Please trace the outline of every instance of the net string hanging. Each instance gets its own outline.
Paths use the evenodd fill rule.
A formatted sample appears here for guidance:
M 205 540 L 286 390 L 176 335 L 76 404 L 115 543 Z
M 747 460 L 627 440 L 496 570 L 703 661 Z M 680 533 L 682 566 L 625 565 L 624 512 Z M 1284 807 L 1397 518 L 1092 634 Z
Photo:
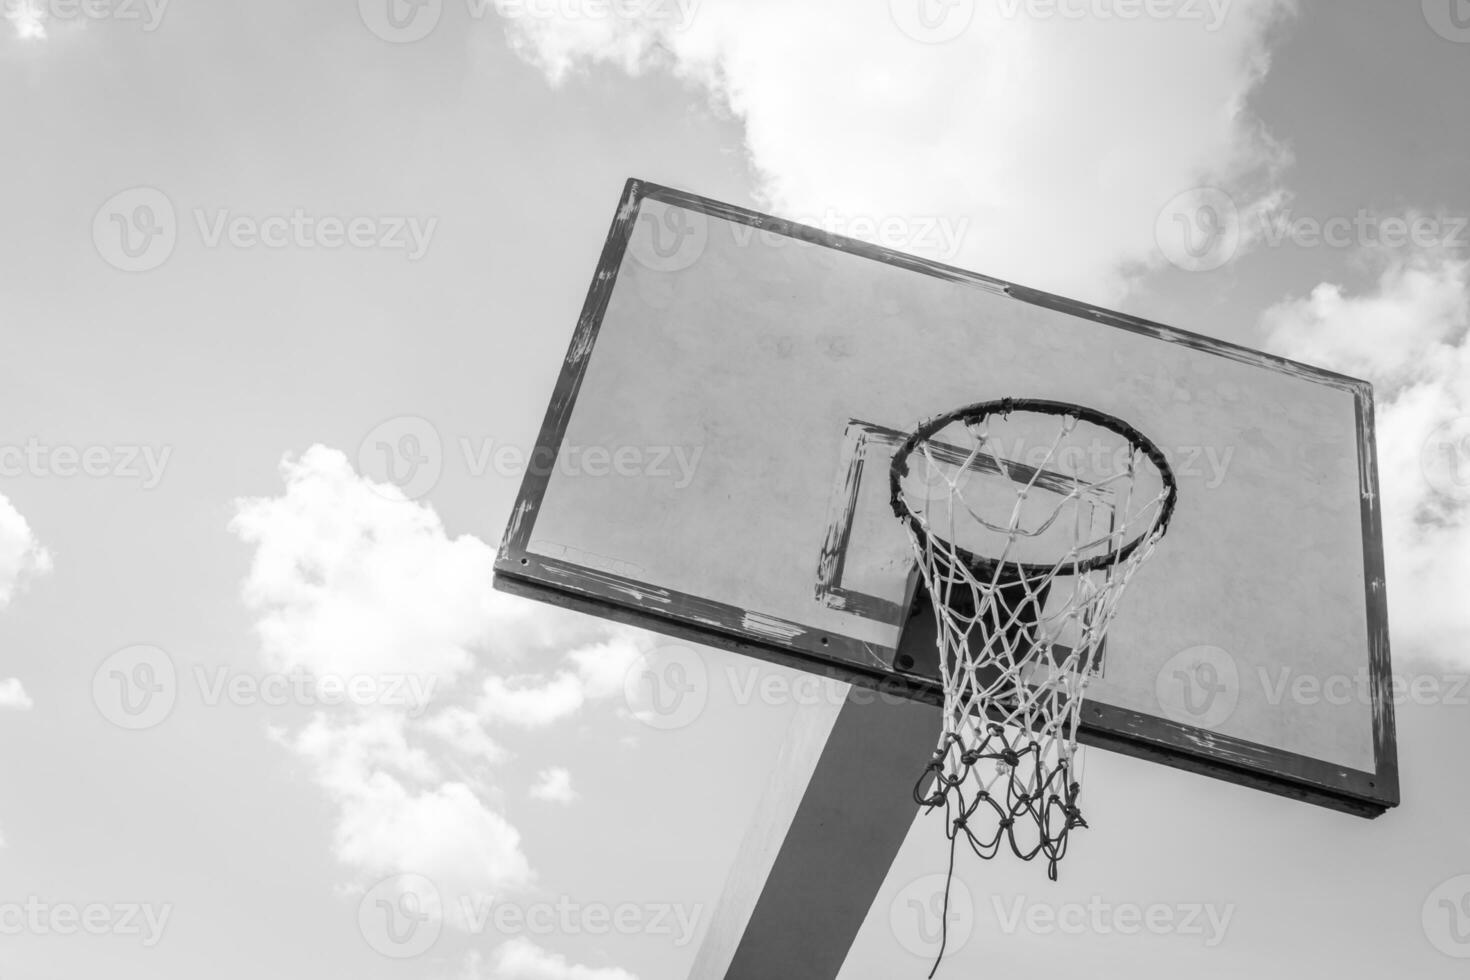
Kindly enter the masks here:
M 1087 827 L 1079 805 L 1081 782 L 1078 736 L 1088 679 L 1100 668 L 1105 636 L 1127 586 L 1165 534 L 1177 501 L 1177 484 L 1162 451 L 1124 421 L 1081 406 L 1034 399 L 1009 399 L 972 405 L 927 421 L 908 438 L 895 455 L 890 480 L 892 509 L 907 529 L 920 578 L 936 617 L 944 722 L 935 753 L 914 788 L 916 802 L 928 810 L 944 809 L 952 877 L 955 845 L 962 839 L 983 859 L 1007 849 L 1027 862 L 1042 856 L 1054 881 L 1072 830 Z

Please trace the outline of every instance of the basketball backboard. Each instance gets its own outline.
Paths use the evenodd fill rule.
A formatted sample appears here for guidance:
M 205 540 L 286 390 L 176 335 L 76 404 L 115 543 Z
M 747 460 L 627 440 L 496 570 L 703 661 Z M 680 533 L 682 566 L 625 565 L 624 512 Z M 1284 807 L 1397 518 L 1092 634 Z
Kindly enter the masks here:
M 498 587 L 693 640 L 937 702 L 939 690 L 906 628 L 914 597 L 914 561 L 888 498 L 893 451 L 921 421 L 970 403 L 1011 396 L 1072 402 L 1126 421 L 1163 449 L 1179 485 L 1178 502 L 1166 540 L 1128 588 L 1088 687 L 1082 741 L 1366 816 L 1376 816 L 1398 801 L 1371 386 L 1365 382 L 640 181 L 627 183 L 538 440 L 537 464 L 526 478 L 496 564 Z M 1021 440 L 1008 465 L 1025 469 L 1032 448 Z M 643 465 L 660 457 L 689 465 Z

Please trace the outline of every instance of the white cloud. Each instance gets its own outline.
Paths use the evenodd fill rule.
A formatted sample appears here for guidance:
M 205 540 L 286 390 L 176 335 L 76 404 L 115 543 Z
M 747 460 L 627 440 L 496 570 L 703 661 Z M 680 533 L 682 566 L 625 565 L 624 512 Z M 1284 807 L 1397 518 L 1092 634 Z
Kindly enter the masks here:
M 478 712 L 488 722 L 527 728 L 540 728 L 562 720 L 581 710 L 587 701 L 623 695 L 626 674 L 640 654 L 636 634 L 622 627 L 610 626 L 616 633 L 612 638 L 571 650 L 566 657 L 572 667 L 549 678 L 537 675 L 508 678 L 493 675 L 485 680 L 477 707 Z
M 279 496 L 239 501 L 232 530 L 255 551 L 242 594 L 256 615 L 263 657 L 273 670 L 303 669 L 324 676 L 428 674 L 440 704 L 423 719 L 409 706 L 352 706 L 273 730 L 274 738 L 299 758 L 339 810 L 332 842 L 336 857 L 363 875 L 421 874 L 436 882 L 452 911 L 462 908 L 459 897 L 498 897 L 535 881 L 517 830 L 494 805 L 503 793 L 485 770 L 509 755 L 484 729 L 491 721 L 535 729 L 568 717 L 591 700 L 615 695 L 637 650 L 634 631 L 496 592 L 492 584 L 494 550 L 476 537 L 449 538 L 432 507 L 406 500 L 395 488 L 359 477 L 341 452 L 317 445 L 298 458 L 282 462 L 283 491 Z M 547 665 L 540 674 L 499 672 L 530 661 Z M 478 694 L 474 707 L 443 701 Z M 547 791 L 566 795 L 571 786 L 552 784 Z
M 244 595 L 250 607 L 262 615 L 257 627 L 267 659 L 276 670 L 298 668 L 329 675 L 427 673 L 450 683 L 473 665 L 473 651 L 485 645 L 498 618 L 505 618 L 503 597 L 490 588 L 493 551 L 473 537 L 448 538 L 433 509 L 395 497 L 396 489 L 358 478 L 343 453 L 315 445 L 299 459 L 281 463 L 287 491 L 279 497 L 239 501 L 232 531 L 256 548 Z
M 1392 259 L 1380 275 L 1375 292 L 1349 297 L 1339 284 L 1320 283 L 1306 299 L 1288 302 L 1268 311 L 1265 321 L 1275 348 L 1308 363 L 1330 363 L 1342 372 L 1373 379 L 1392 399 L 1420 383 L 1444 384 L 1459 379 L 1456 361 L 1463 351 L 1463 337 L 1470 300 L 1466 290 L 1466 264 L 1451 257 L 1422 254 L 1410 259 Z
M 582 683 L 586 696 L 593 699 L 623 695 L 626 675 L 643 652 L 639 645 L 640 636 L 625 630 L 607 641 L 577 648 L 568 654 Z
M 453 706 L 442 710 L 421 723 L 420 727 L 426 732 L 433 735 L 460 753 L 478 761 L 493 764 L 503 762 L 509 753 L 492 739 L 484 729 L 480 719 L 473 711 L 462 707 Z
M 531 798 L 544 801 L 568 804 L 573 802 L 579 797 L 572 786 L 570 772 L 562 767 L 552 767 L 541 771 L 529 792 Z
M 545 626 L 525 627 L 530 605 L 492 590 L 493 551 L 476 537 L 449 538 L 432 508 L 405 500 L 395 489 L 358 477 L 342 453 L 318 446 L 281 466 L 286 488 L 281 496 L 239 502 L 232 529 L 256 550 L 243 595 L 257 615 L 264 657 L 272 667 L 346 676 L 419 673 L 438 678 L 437 695 L 485 659 L 513 660 L 516 636 L 541 637 Z M 451 894 L 488 896 L 527 885 L 534 877 L 515 828 L 464 781 L 449 777 L 427 748 L 411 743 L 409 733 L 425 733 L 482 756 L 497 757 L 499 752 L 463 709 L 442 711 L 413 727 L 406 711 L 378 709 L 319 716 L 294 735 L 283 731 L 276 737 L 310 765 L 313 776 L 340 808 L 333 846 L 339 860 L 369 875 L 413 872 L 427 876 Z
M 1007 17 L 1005 4 L 976 3 L 973 23 L 946 44 L 921 43 L 899 28 L 888 3 L 768 0 L 692 4 L 687 18 L 547 16 L 507 18 L 506 31 L 514 49 L 556 82 L 599 62 L 631 72 L 666 69 L 703 86 L 744 120 L 748 150 L 773 208 L 789 216 L 915 220 L 951 219 L 968 224 L 964 247 L 950 261 L 1021 282 L 1102 301 L 1120 296 L 1131 274 L 1160 263 L 1154 228 L 1161 209 L 1179 193 L 1202 184 L 1221 185 L 1247 203 L 1267 196 L 1285 155 L 1251 116 L 1245 104 L 1267 69 L 1266 45 L 1273 28 L 1296 8 L 1295 0 L 1236 0 L 1216 28 L 1186 17 L 1125 20 Z M 918 238 L 908 250 L 933 253 Z
M 27 522 L 4 495 L 0 493 L 0 609 L 6 607 L 28 579 L 49 572 L 53 566 L 50 553 L 39 544 Z
M 44 4 L 36 0 L 10 0 L 5 5 L 5 19 L 12 24 L 16 37 L 21 40 L 43 40 L 47 38 L 47 27 L 48 15 Z
M 0 609 L 4 609 L 29 578 L 49 572 L 53 566 L 51 556 L 36 540 L 27 522 L 4 495 L 0 493 Z M 33 707 L 33 703 L 19 678 L 0 679 L 0 709 L 27 711 Z M 7 846 L 4 837 L 0 832 L 0 850 Z M 7 13 L 7 18 L 15 20 L 11 13 Z
M 479 951 L 472 951 L 467 957 L 461 980 L 637 980 L 636 975 L 620 968 L 608 967 L 596 968 L 569 963 L 565 957 L 545 950 L 528 939 L 515 937 L 498 946 L 487 964 Z
M 437 768 L 425 752 L 410 746 L 405 737 L 405 715 L 393 711 L 360 712 L 348 723 L 333 723 L 320 715 L 296 736 L 277 736 L 312 766 L 317 779 L 340 807 L 334 850 L 338 859 L 373 876 L 407 872 L 428 876 L 449 896 L 452 908 L 461 896 L 487 897 L 527 886 L 534 877 L 520 846 L 520 835 L 505 818 L 491 810 L 468 785 L 457 781 L 439 781 Z
M 1336 285 L 1321 284 L 1306 298 L 1283 303 L 1267 312 L 1263 321 L 1274 349 L 1288 356 L 1366 377 L 1376 384 L 1378 435 L 1391 633 L 1396 653 L 1432 657 L 1455 668 L 1470 668 L 1470 537 L 1470 481 L 1463 487 L 1430 478 L 1440 464 L 1432 438 L 1444 425 L 1462 425 L 1468 441 L 1447 447 L 1462 454 L 1456 464 L 1470 471 L 1470 262 L 1441 252 L 1387 260 L 1374 290 L 1354 296 Z
M 280 465 L 286 488 L 283 496 L 238 501 L 232 531 L 256 549 L 245 591 L 246 602 L 261 615 L 258 627 L 266 657 L 276 669 L 302 668 L 320 674 L 434 674 L 441 682 L 435 690 L 444 690 L 476 665 L 477 655 L 505 665 L 538 650 L 588 642 L 607 633 L 600 621 L 509 596 L 492 588 L 494 549 L 475 536 L 449 537 L 431 506 L 406 500 L 396 487 L 359 477 L 343 453 L 320 445 Z
M 420 748 L 409 746 L 406 737 L 406 716 L 392 711 L 380 710 L 355 714 L 344 723 L 335 723 L 321 713 L 289 740 L 300 755 L 316 764 L 324 785 L 340 793 L 353 793 L 379 773 L 385 773 L 414 782 L 435 780 L 439 773 L 429 754 Z
M 543 727 L 564 719 L 580 710 L 585 700 L 582 683 L 574 674 L 564 673 L 547 680 L 534 676 L 507 679 L 496 675 L 486 678 L 477 707 L 479 714 L 490 722 L 528 728 Z
M 33 707 L 33 702 L 26 692 L 19 678 L 10 678 L 0 681 L 0 709 L 29 710 Z

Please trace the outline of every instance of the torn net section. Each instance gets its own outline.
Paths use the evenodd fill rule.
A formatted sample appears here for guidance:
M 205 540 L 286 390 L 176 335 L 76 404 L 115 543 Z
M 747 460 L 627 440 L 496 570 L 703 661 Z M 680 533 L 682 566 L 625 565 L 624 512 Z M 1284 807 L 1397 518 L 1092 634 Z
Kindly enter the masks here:
M 906 526 L 937 621 L 944 722 L 936 753 L 915 787 L 916 802 L 930 810 L 944 808 L 952 876 L 955 844 L 962 839 L 987 860 L 1006 848 L 1025 861 L 1043 856 L 1054 881 L 1072 829 L 1086 826 L 1078 802 L 1082 783 L 1077 737 L 1088 679 L 1100 669 L 1104 637 L 1128 583 L 1166 531 L 1178 491 L 1166 461 L 1154 445 L 1123 421 L 1074 405 L 1019 399 L 975 405 L 924 424 L 898 452 L 892 474 L 893 509 Z

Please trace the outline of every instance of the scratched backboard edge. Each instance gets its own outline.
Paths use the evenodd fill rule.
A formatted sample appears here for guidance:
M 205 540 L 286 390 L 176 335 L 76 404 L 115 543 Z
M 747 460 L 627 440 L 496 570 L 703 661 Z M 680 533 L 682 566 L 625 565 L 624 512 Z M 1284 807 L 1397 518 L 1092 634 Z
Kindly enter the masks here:
M 1377 818 L 1398 802 L 1372 795 L 1376 774 L 1346 769 L 1303 756 L 1220 735 L 1111 705 L 1092 704 L 1078 731 L 1084 744 L 1362 817 Z M 528 555 L 530 574 L 524 576 L 508 567 L 498 567 L 493 584 L 504 592 L 806 672 L 815 672 L 876 692 L 877 696 L 902 698 L 939 706 L 943 695 L 938 684 L 915 676 L 863 668 L 858 662 L 812 655 L 808 651 L 783 647 L 732 631 L 679 618 L 671 614 L 683 597 L 667 592 L 671 613 L 662 614 L 574 588 L 556 588 L 535 577 L 541 559 Z M 577 581 L 576 569 L 561 569 L 569 585 Z M 1199 754 L 1208 745 L 1215 755 Z
M 1372 387 L 1365 384 L 1355 398 L 1361 489 L 1362 536 L 1364 548 L 1364 574 L 1369 655 L 1369 674 L 1373 682 L 1372 713 L 1377 790 L 1395 806 L 1400 796 L 1387 603 L 1385 562 L 1376 443 L 1375 410 Z
M 1256 366 L 1270 368 L 1351 392 L 1357 406 L 1370 658 L 1373 699 L 1375 773 L 1361 772 L 1101 704 L 1083 729 L 1090 743 L 1365 816 L 1376 816 L 1399 802 L 1385 595 L 1371 386 L 1363 381 L 1207 337 L 1070 300 L 648 182 L 629 179 L 625 187 L 537 441 L 535 461 L 556 459 L 642 200 L 649 199 L 829 247 L 924 274 L 1005 293 L 1015 299 Z M 683 623 L 670 613 L 719 604 L 628 580 L 609 588 L 613 575 L 528 553 L 537 513 L 554 467 L 534 464 L 527 471 L 495 564 L 497 588 L 797 667 L 816 664 L 828 673 L 868 687 L 895 682 L 871 663 L 881 663 L 869 643 L 828 634 L 820 638 L 827 653 L 792 645 L 804 628 L 733 608 L 717 622 Z M 749 632 L 753 614 L 759 627 L 794 632 L 781 643 Z M 938 693 L 931 683 L 912 680 L 913 696 L 926 701 Z M 668 612 L 636 604 L 657 593 Z M 848 663 L 835 659 L 840 654 L 860 658 Z

